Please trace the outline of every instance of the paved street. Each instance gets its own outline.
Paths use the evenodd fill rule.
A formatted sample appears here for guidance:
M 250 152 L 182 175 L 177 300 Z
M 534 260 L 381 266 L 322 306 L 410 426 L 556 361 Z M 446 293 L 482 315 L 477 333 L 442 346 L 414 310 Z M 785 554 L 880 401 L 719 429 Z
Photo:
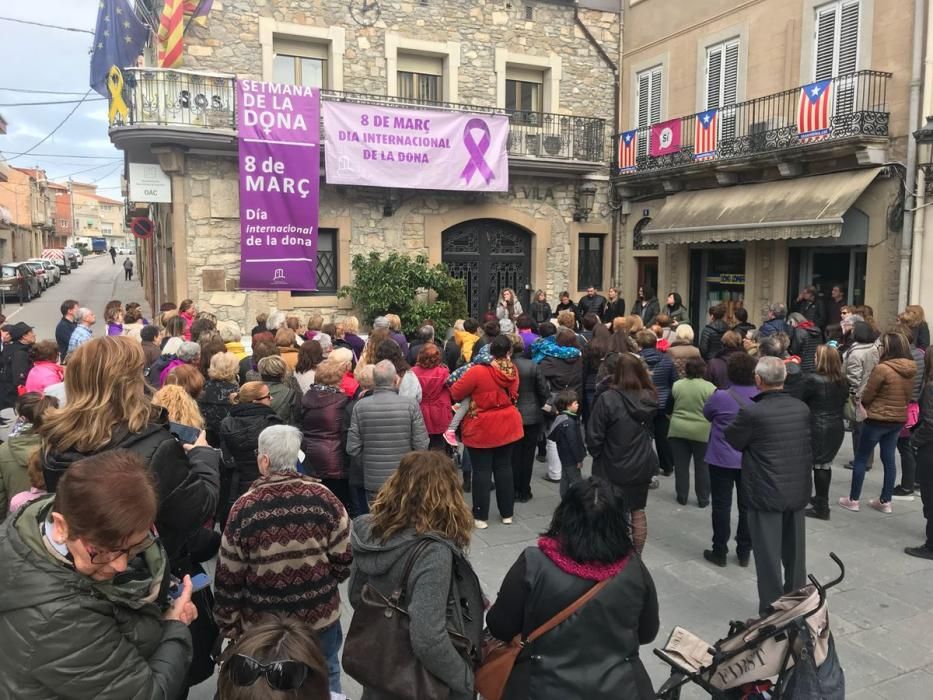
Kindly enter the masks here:
M 883 698 L 902 700 L 928 698 L 933 676 L 933 563 L 904 556 L 902 547 L 920 543 L 923 524 L 919 498 L 912 502 L 894 501 L 895 514 L 883 515 L 867 508 L 857 514 L 834 508 L 831 522 L 808 521 L 808 560 L 812 573 L 824 580 L 834 575 L 834 566 L 826 554 L 834 550 L 847 565 L 847 579 L 830 596 L 830 613 L 838 651 L 847 675 L 847 699 L 860 700 Z M 661 644 L 673 626 L 682 625 L 711 642 L 727 632 L 729 619 L 753 617 L 757 607 L 754 568 L 740 569 L 731 558 L 729 567 L 722 570 L 703 561 L 702 550 L 710 545 L 710 509 L 699 510 L 693 502 L 681 508 L 674 499 L 672 479 L 663 479 L 661 489 L 651 492 L 648 509 L 649 535 L 644 557 L 656 583 L 661 603 Z M 494 598 L 502 578 L 519 553 L 545 529 L 558 499 L 556 486 L 541 480 L 545 466 L 537 462 L 533 502 L 516 505 L 516 523 L 509 528 L 498 523 L 493 515 L 489 529 L 475 535 L 471 557 L 489 598 Z M 39 338 L 52 338 L 61 300 L 74 297 L 100 314 L 111 298 L 142 301 L 139 282 L 124 283 L 122 267 L 111 265 L 109 257 L 92 258 L 40 298 L 22 307 L 13 304 L 4 309 L 9 318 L 35 324 Z M 668 673 L 646 646 L 642 656 L 657 687 Z M 840 467 L 834 470 L 833 501 L 848 489 L 850 473 Z M 864 501 L 880 491 L 881 465 L 867 475 Z M 193 700 L 213 698 L 214 685 L 207 682 L 190 693 Z M 345 686 L 351 698 L 359 698 L 359 688 L 348 678 Z M 836 462 L 841 465 L 852 456 L 847 442 Z M 349 607 L 344 605 L 343 627 L 346 632 L 351 617 Z M 702 693 L 687 690 L 684 698 L 703 697 Z M 96 330 L 102 333 L 102 317 Z

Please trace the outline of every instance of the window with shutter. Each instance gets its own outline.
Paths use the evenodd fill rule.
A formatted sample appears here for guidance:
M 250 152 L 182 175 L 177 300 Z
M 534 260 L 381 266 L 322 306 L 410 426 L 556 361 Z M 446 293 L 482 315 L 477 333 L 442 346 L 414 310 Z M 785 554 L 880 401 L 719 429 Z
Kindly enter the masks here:
M 858 57 L 860 6 L 859 0 L 841 0 L 816 9 L 814 80 L 822 80 L 835 77 L 833 116 L 849 114 L 853 111 L 857 77 L 853 75 L 858 69 Z
M 738 38 L 707 48 L 707 82 L 706 109 L 720 107 L 719 124 L 719 140 L 734 139 L 736 124 L 735 110 L 731 107 L 737 102 L 739 46 Z
M 661 97 L 663 73 L 659 66 L 636 74 L 637 92 L 637 128 L 642 129 L 661 121 Z M 647 133 L 643 132 L 639 134 L 637 149 L 638 155 L 643 155 L 647 152 L 648 140 Z

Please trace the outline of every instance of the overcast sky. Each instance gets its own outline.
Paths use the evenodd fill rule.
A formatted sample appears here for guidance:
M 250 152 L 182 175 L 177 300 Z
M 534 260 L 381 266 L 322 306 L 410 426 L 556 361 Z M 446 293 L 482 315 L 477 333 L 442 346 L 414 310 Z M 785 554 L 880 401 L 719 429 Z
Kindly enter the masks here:
M 13 23 L 0 19 L 0 34 L 3 46 L 3 58 L 0 63 L 0 113 L 7 122 L 7 136 L 0 135 L 0 151 L 7 154 L 25 151 L 50 132 L 75 104 L 11 107 L 9 103 L 78 100 L 88 88 L 92 35 Z M 110 144 L 107 131 L 107 102 L 102 100 L 83 103 L 55 135 L 36 149 L 35 153 L 112 157 L 120 160 L 39 157 L 31 154 L 11 160 L 11 164 L 20 167 L 40 167 L 46 170 L 50 179 L 62 181 L 69 175 L 82 182 L 98 180 L 99 194 L 120 199 L 121 153 Z M 99 0 L 31 0 L 27 2 L 0 1 L 0 16 L 54 24 L 94 31 Z M 14 92 L 11 88 L 81 93 L 77 95 L 54 95 Z M 101 97 L 93 91 L 88 99 Z

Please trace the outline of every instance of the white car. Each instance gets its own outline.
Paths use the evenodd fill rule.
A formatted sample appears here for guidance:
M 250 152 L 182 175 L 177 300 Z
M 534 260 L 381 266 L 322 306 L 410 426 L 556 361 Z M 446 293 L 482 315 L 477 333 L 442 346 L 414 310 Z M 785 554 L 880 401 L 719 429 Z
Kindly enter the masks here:
M 67 247 L 62 250 L 72 253 L 75 257 L 78 265 L 83 265 L 83 257 L 79 249 L 72 247 Z
M 50 260 L 42 258 L 32 258 L 27 262 L 36 262 L 41 264 L 46 271 L 47 278 L 50 285 L 58 283 L 61 278 L 61 271 L 57 265 Z

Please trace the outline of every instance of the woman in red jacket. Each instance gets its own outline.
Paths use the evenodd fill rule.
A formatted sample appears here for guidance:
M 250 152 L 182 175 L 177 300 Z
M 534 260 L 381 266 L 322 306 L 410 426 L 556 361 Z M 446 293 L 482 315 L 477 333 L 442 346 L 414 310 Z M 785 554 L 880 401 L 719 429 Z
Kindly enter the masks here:
M 429 449 L 443 450 L 446 445 L 442 435 L 447 429 L 451 419 L 451 398 L 447 382 L 449 375 L 449 370 L 443 362 L 438 346 L 432 342 L 423 345 L 417 356 L 417 362 L 411 371 L 421 384 L 422 394 L 420 406 L 430 441 Z
M 450 389 L 454 401 L 471 398 L 470 409 L 461 426 L 462 441 L 469 451 L 473 472 L 473 506 L 474 524 L 477 529 L 488 528 L 488 522 L 491 478 L 494 472 L 497 505 L 503 524 L 511 524 L 514 506 L 514 488 L 512 470 L 512 444 L 523 436 L 522 419 L 515 405 L 519 382 L 518 372 L 511 361 L 511 341 L 506 335 L 495 336 L 490 344 L 491 364 L 477 364 L 470 368 Z

